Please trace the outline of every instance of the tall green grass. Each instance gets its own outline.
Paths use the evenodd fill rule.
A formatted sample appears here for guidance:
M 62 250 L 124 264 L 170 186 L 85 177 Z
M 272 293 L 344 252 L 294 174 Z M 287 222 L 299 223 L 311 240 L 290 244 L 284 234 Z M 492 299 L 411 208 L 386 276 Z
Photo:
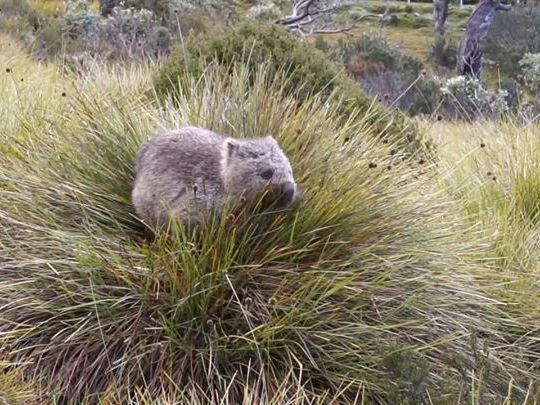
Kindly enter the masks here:
M 457 198 L 442 186 L 435 167 L 401 154 L 396 144 L 383 144 L 363 135 L 370 125 L 354 110 L 348 123 L 338 118 L 339 103 L 317 95 L 299 104 L 294 91 L 286 90 L 283 72 L 270 76 L 264 65 L 254 74 L 238 64 L 226 75 L 222 67 L 211 65 L 200 77 L 182 76 L 184 90 L 175 101 L 159 102 L 149 95 L 151 67 L 109 68 L 98 66 L 83 77 L 63 77 L 44 65 L 29 72 L 24 86 L 3 72 L 0 76 L 1 101 L 0 216 L 0 354 L 8 368 L 33 384 L 38 401 L 107 402 L 268 403 L 455 402 L 525 401 L 534 397 L 538 376 L 533 323 L 522 323 L 522 312 L 509 310 L 503 296 L 488 282 L 491 265 L 478 259 L 487 249 L 487 234 L 470 223 Z M 294 210 L 265 219 L 250 210 L 238 216 L 226 213 L 204 227 L 189 232 L 177 224 L 174 236 L 163 234 L 147 239 L 129 201 L 137 148 L 157 130 L 186 124 L 197 125 L 239 137 L 273 134 L 289 157 L 304 195 Z M 13 72 L 24 70 L 14 58 Z M 45 70 L 51 79 L 42 80 Z
M 539 252 L 538 248 L 540 241 L 539 215 L 540 201 L 540 166 L 537 155 L 540 150 L 540 128 L 534 125 L 518 126 L 511 122 L 488 123 L 487 121 L 475 124 L 454 124 L 434 125 L 428 129 L 441 147 L 440 156 L 441 180 L 449 194 L 458 200 L 468 221 L 479 228 L 488 237 L 490 264 L 509 276 L 517 276 L 517 286 L 515 293 L 523 296 L 518 300 L 527 306 L 524 314 L 530 315 L 531 319 L 537 319 L 540 307 L 538 303 L 540 269 Z M 537 329 L 540 324 L 536 321 Z

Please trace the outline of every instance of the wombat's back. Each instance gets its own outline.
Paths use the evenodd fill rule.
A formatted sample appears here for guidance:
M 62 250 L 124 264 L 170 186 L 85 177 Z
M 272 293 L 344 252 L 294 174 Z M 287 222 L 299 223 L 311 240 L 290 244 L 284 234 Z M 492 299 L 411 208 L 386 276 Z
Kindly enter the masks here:
M 141 149 L 137 158 L 135 183 L 132 194 L 132 198 L 136 213 L 148 225 L 152 227 L 158 227 L 168 224 L 167 208 L 184 221 L 192 217 L 199 208 L 211 209 L 217 204 L 221 203 L 223 188 L 221 177 L 221 149 L 224 138 L 220 135 L 204 129 L 192 127 L 185 127 L 157 135 L 146 143 Z

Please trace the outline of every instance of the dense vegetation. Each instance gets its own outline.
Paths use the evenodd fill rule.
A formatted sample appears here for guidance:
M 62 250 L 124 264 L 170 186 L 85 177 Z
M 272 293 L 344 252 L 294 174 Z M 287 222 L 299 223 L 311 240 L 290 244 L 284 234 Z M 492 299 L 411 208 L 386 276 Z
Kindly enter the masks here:
M 264 14 L 255 26 L 241 17 L 252 4 L 234 3 L 235 16 L 228 27 L 213 27 L 232 7 L 220 7 L 220 2 L 174 1 L 175 8 L 145 11 L 150 2 L 130 3 L 135 8 L 113 8 L 102 18 L 98 2 L 16 1 L 0 0 L 0 295 L 0 402 L 5 403 L 393 403 L 535 403 L 540 395 L 540 127 L 535 109 L 540 87 L 540 64 L 535 49 L 524 49 L 510 78 L 519 89 L 513 106 L 502 89 L 463 78 L 439 77 L 445 70 L 433 65 L 451 47 L 439 43 L 439 57 L 432 60 L 404 50 L 374 32 L 344 41 L 318 40 L 315 47 L 268 22 Z M 192 230 L 171 219 L 172 232 L 148 236 L 135 216 L 130 198 L 136 152 L 156 131 L 188 124 L 204 127 L 236 137 L 274 135 L 290 159 L 303 194 L 295 209 L 268 218 L 252 208 L 225 213 Z M 400 13 L 416 18 L 407 6 L 424 13 L 430 4 L 391 3 L 399 16 L 390 29 L 406 29 Z M 371 1 L 365 7 L 384 7 Z
M 154 88 L 162 98 L 177 92 L 182 84 L 178 77 L 187 71 L 196 77 L 201 76 L 210 63 L 214 61 L 230 69 L 234 63 L 240 63 L 247 66 L 249 73 L 248 82 L 252 84 L 262 66 L 271 76 L 281 71 L 285 71 L 287 78 L 283 83 L 282 91 L 286 94 L 293 92 L 298 100 L 308 100 L 318 93 L 323 97 L 341 98 L 340 106 L 337 112 L 346 122 L 359 112 L 362 113 L 362 124 L 371 135 L 376 135 L 387 140 L 392 139 L 400 144 L 401 148 L 412 153 L 428 150 L 429 146 L 422 141 L 418 128 L 402 114 L 386 112 L 346 75 L 342 72 L 318 50 L 300 42 L 294 35 L 275 25 L 243 22 L 221 33 L 211 32 L 207 34 L 194 36 L 187 42 L 177 46 L 170 58 L 158 72 L 154 80 Z

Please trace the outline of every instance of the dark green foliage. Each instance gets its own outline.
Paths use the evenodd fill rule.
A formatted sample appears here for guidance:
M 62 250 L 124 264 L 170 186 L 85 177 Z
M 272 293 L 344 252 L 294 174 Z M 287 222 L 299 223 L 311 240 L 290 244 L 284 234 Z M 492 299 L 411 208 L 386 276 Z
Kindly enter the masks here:
M 499 84 L 500 90 L 506 90 L 508 94 L 506 98 L 509 107 L 512 111 L 516 111 L 520 106 L 520 95 L 521 87 L 519 82 L 515 79 L 511 78 L 502 78 Z
M 530 5 L 522 6 L 516 5 L 510 11 L 498 13 L 496 18 L 490 29 L 490 34 L 484 44 L 484 52 L 486 59 L 492 62 L 499 71 L 503 74 L 514 78 L 518 78 L 521 72 L 520 67 L 518 62 L 522 59 L 525 53 L 536 53 L 540 52 L 540 7 Z
M 114 7 L 119 6 L 121 0 L 100 0 L 100 13 L 104 16 L 110 15 Z
M 33 31 L 39 29 L 42 25 L 44 19 L 30 6 L 26 0 L 0 0 L 0 31 L 6 31 L 9 33 L 23 34 L 27 31 Z M 11 24 L 9 24 L 10 18 L 11 20 Z
M 425 17 L 419 16 L 415 18 L 414 18 L 412 23 L 412 27 L 416 29 L 420 28 L 429 27 L 432 25 L 432 21 Z
M 400 49 L 390 46 L 384 38 L 364 35 L 360 40 L 340 44 L 340 52 L 342 60 L 348 71 L 362 86 L 367 93 L 377 96 L 384 104 L 405 111 L 412 115 L 425 114 L 432 114 L 442 96 L 438 85 L 423 74 L 423 64 L 418 60 L 403 53 Z
M 397 15 L 393 14 L 392 14 L 389 19 L 388 24 L 394 26 L 398 26 L 400 21 L 400 19 Z
M 157 92 L 162 98 L 175 91 L 179 74 L 187 69 L 195 76 L 201 75 L 207 65 L 214 59 L 227 67 L 236 62 L 247 63 L 254 74 L 263 63 L 274 71 L 284 68 L 288 70 L 288 81 L 284 90 L 284 94 L 293 94 L 302 101 L 318 93 L 328 96 L 332 93 L 337 93 L 344 98 L 342 112 L 343 118 L 347 119 L 351 112 L 356 109 L 366 112 L 370 111 L 372 135 L 402 139 L 404 148 L 412 152 L 423 148 L 415 127 L 403 115 L 386 111 L 380 106 L 374 104 L 372 99 L 352 80 L 344 74 L 318 50 L 301 42 L 298 38 L 276 25 L 264 25 L 244 22 L 226 31 L 201 35 L 192 38 L 183 46 L 177 46 L 170 59 L 155 76 L 154 84 Z M 405 63 L 409 66 L 409 59 L 404 59 Z
M 422 403 L 427 399 L 425 395 L 425 387 L 429 374 L 429 364 L 421 354 L 405 349 L 400 350 L 397 348 L 384 359 L 384 365 L 387 370 L 394 380 L 399 381 L 397 389 L 388 395 L 397 403 L 403 403 L 404 400 L 411 399 L 417 403 Z
M 365 35 L 358 40 L 353 42 L 341 42 L 340 45 L 343 61 L 346 65 L 356 58 L 378 64 L 385 70 L 397 71 L 417 75 L 421 72 L 423 66 L 422 62 L 415 58 L 404 54 L 396 48 L 389 46 L 385 38 Z
M 171 1 L 169 0 L 100 0 L 100 13 L 104 16 L 111 15 L 113 8 L 118 6 L 131 7 L 138 9 L 146 9 L 152 11 L 158 18 L 163 19 L 168 18 Z
M 3 17 L 12 16 L 16 16 L 28 14 L 31 12 L 31 8 L 26 0 L 0 0 L 0 13 Z
M 431 44 L 430 49 L 430 59 L 435 62 L 439 66 L 443 66 L 451 69 L 455 68 L 457 59 L 457 46 L 450 40 L 443 36 L 437 36 L 433 43 Z
M 171 90 L 170 84 L 179 73 L 187 68 L 195 76 L 199 76 L 210 62 L 215 58 L 223 65 L 229 65 L 233 62 L 245 61 L 254 67 L 254 72 L 261 63 L 270 65 L 272 69 L 276 70 L 283 66 L 290 68 L 289 86 L 288 92 L 294 91 L 306 97 L 325 88 L 331 90 L 336 86 L 340 85 L 344 78 L 340 76 L 338 71 L 331 63 L 327 61 L 323 54 L 303 44 L 285 30 L 273 25 L 253 25 L 249 23 L 243 23 L 224 32 L 199 35 L 191 39 L 183 46 L 177 46 L 168 64 L 166 64 L 156 77 L 155 84 L 158 93 L 167 95 Z M 368 98 L 358 95 L 360 104 L 368 102 Z
M 432 115 L 439 109 L 443 97 L 440 86 L 440 83 L 428 77 L 423 77 L 417 81 L 415 85 L 411 88 L 407 94 L 403 99 L 402 104 L 404 104 L 407 111 L 415 115 L 417 114 Z
M 62 30 L 62 22 L 61 18 L 42 15 L 37 11 L 25 0 L 0 0 L 0 32 L 4 32 L 18 39 L 24 39 L 30 32 L 35 39 L 32 45 L 32 52 L 37 56 L 41 58 L 52 50 L 55 52 L 60 50 L 63 41 Z

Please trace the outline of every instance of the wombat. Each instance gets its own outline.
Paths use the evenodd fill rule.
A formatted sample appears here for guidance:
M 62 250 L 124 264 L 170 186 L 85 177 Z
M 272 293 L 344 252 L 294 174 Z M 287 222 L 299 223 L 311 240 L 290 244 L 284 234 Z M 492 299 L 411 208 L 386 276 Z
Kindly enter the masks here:
M 273 207 L 286 208 L 296 200 L 298 195 L 297 186 L 294 180 L 291 165 L 275 139 L 269 136 L 263 138 L 237 139 L 221 135 L 205 129 L 194 127 L 182 127 L 156 136 L 147 142 L 140 150 L 136 164 L 136 176 L 132 193 L 133 205 L 138 216 L 149 228 L 159 228 L 168 224 L 169 212 L 178 217 L 183 224 L 197 223 L 197 218 L 200 211 L 218 213 L 228 197 L 232 203 L 243 201 L 264 191 L 273 196 Z

